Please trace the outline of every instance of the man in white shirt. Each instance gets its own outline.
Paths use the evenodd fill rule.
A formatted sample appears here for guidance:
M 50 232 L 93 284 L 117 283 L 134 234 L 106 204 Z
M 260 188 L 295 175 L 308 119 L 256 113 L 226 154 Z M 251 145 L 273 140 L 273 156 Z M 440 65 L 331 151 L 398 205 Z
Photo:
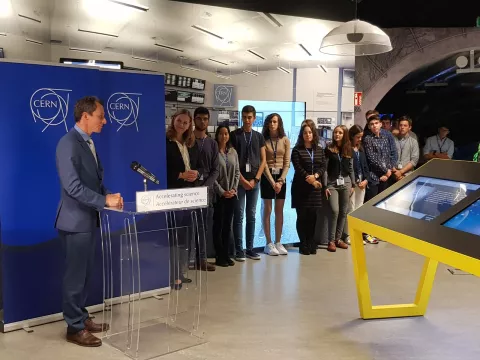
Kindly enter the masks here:
M 423 151 L 425 161 L 428 161 L 434 158 L 445 159 L 452 159 L 454 151 L 454 142 L 446 136 L 450 133 L 448 127 L 444 126 L 440 126 L 438 129 L 438 134 L 434 136 L 427 138 Z

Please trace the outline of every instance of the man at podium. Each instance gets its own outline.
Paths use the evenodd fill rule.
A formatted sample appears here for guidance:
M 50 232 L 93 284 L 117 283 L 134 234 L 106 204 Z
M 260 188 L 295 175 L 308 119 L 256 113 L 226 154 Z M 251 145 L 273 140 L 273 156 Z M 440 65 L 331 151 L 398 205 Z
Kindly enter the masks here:
M 101 346 L 103 341 L 91 334 L 108 330 L 106 324 L 95 324 L 90 317 L 85 307 L 87 298 L 87 291 L 93 270 L 95 247 L 95 230 L 99 225 L 99 213 L 104 207 L 123 208 L 123 200 L 120 194 L 111 194 L 103 184 L 103 169 L 93 141 L 91 137 L 92 133 L 100 133 L 106 122 L 104 110 L 101 100 L 96 97 L 89 96 L 78 100 L 74 108 L 75 126 L 65 135 L 60 140 L 56 149 L 56 164 L 61 186 L 61 197 L 57 212 L 55 224 L 65 252 L 65 271 L 63 281 L 63 315 L 68 326 L 66 340 L 77 345 L 91 347 Z

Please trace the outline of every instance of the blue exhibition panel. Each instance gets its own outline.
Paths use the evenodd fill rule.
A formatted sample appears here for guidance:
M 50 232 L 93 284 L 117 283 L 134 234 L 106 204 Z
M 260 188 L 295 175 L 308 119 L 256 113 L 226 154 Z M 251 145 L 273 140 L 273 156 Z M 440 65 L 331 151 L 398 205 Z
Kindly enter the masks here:
M 55 164 L 55 151 L 58 140 L 74 125 L 73 109 L 76 100 L 87 95 L 95 95 L 104 100 L 107 123 L 101 135 L 93 134 L 96 147 L 105 169 L 105 184 L 112 192 L 121 192 L 127 202 L 135 199 L 135 192 L 143 189 L 142 177 L 130 170 L 130 163 L 136 160 L 160 177 L 160 185 L 150 189 L 166 188 L 165 167 L 165 131 L 164 78 L 160 75 L 133 73 L 54 65 L 46 65 L 0 62 L 0 76 L 5 90 L 0 98 L 0 105 L 3 110 L 0 119 L 2 130 L 0 134 L 0 160 L 3 170 L 0 179 L 0 232 L 3 256 L 0 262 L 2 273 L 0 288 L 0 301 L 3 297 L 4 322 L 7 324 L 61 312 L 61 288 L 63 269 L 62 249 L 54 225 L 60 190 Z M 150 290 L 168 286 L 168 263 L 158 261 L 153 268 L 150 262 L 147 271 L 142 271 L 142 290 Z M 89 305 L 101 303 L 102 299 L 101 247 L 98 240 L 95 280 L 92 285 Z

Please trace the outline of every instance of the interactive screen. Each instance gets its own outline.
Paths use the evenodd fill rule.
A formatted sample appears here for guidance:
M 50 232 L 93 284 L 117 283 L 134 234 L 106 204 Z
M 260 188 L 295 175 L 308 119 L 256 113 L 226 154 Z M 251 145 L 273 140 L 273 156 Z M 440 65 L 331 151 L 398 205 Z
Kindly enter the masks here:
M 472 204 L 456 215 L 445 223 L 443 225 L 450 228 L 480 236 L 480 200 L 477 200 Z
M 480 188 L 480 185 L 426 177 L 419 177 L 384 200 L 375 205 L 376 207 L 415 218 L 430 221 L 460 201 L 473 192 Z

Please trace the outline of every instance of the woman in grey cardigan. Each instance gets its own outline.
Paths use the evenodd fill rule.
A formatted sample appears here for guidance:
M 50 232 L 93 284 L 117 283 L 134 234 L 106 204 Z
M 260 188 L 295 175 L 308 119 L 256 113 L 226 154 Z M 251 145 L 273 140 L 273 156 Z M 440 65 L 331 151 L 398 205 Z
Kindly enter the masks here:
M 216 265 L 223 267 L 233 266 L 234 262 L 229 258 L 229 243 L 232 233 L 232 222 L 234 211 L 234 207 L 240 175 L 238 156 L 236 150 L 230 145 L 230 132 L 228 126 L 224 125 L 219 125 L 216 131 L 215 140 L 217 141 L 219 150 L 219 174 L 214 186 L 215 196 L 213 233 L 216 256 Z

